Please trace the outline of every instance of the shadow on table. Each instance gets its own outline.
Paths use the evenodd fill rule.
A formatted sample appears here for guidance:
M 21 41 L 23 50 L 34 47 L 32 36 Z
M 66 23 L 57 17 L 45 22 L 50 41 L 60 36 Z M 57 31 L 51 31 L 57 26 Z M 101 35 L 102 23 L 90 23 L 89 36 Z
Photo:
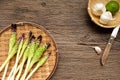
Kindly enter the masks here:
M 89 20 L 86 20 L 87 26 L 88 24 L 90 28 L 91 26 L 91 29 L 99 33 L 104 34 L 110 34 L 113 29 L 114 28 L 104 28 L 97 25 L 92 21 L 89 15 L 88 15 L 85 17 Z
M 85 12 L 86 16 L 85 18 L 87 19 L 86 22 L 86 23 L 90 30 L 96 32 L 94 33 L 104 34 L 102 35 L 106 34 L 105 35 L 109 34 L 108 39 L 110 35 L 113 29 L 114 28 L 104 28 L 97 25 L 93 22 L 88 14 L 87 9 L 86 10 L 86 14 Z M 120 30 L 117 36 L 116 41 L 120 42 L 120 35 L 119 37 L 120 34 Z

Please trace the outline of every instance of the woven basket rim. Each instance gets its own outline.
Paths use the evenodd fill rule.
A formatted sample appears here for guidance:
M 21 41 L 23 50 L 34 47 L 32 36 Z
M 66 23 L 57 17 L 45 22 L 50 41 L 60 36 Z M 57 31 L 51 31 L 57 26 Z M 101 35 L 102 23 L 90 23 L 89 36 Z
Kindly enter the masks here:
M 50 74 L 47 78 L 46 80 L 50 80 L 50 79 L 53 75 L 54 74 L 58 64 L 58 59 L 59 57 L 58 52 L 57 45 L 54 39 L 52 38 L 54 37 L 49 34 L 49 31 L 46 30 L 43 26 L 36 23 L 30 22 L 17 22 L 14 24 L 29 24 L 37 28 L 42 30 L 50 37 L 54 44 L 54 46 L 56 50 L 56 55 L 55 64 L 53 69 Z M 7 25 L 9 26 L 5 27 L 1 30 L 0 31 L 0 35 L 6 30 L 10 28 L 11 25 Z

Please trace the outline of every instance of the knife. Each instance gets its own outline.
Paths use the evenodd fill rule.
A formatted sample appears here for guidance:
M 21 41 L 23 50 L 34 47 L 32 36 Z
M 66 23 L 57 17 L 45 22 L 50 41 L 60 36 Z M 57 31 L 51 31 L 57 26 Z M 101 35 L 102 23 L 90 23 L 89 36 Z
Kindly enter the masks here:
M 107 60 L 111 47 L 113 42 L 116 37 L 120 27 L 120 25 L 118 26 L 117 27 L 113 29 L 112 33 L 108 42 L 105 49 L 104 50 L 103 54 L 100 60 L 102 67 L 104 65 Z

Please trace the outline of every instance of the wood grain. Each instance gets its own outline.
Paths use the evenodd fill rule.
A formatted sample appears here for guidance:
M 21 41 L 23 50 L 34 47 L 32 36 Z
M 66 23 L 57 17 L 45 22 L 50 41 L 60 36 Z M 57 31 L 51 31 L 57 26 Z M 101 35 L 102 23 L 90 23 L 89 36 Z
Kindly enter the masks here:
M 119 80 L 120 78 L 120 46 L 120 32 L 114 42 L 106 65 L 102 67 L 99 62 L 100 56 L 98 56 L 90 46 L 99 46 L 103 49 L 104 49 L 111 33 L 112 29 L 107 29 L 101 28 L 93 23 L 88 15 L 87 10 L 87 5 L 88 1 L 86 0 L 33 0 L 0 0 L 0 28 L 1 30 L 5 27 L 12 23 L 14 23 L 20 21 L 25 21 L 34 22 L 44 26 L 50 33 L 54 38 L 57 44 L 58 49 L 59 53 L 59 61 L 57 69 L 51 80 Z

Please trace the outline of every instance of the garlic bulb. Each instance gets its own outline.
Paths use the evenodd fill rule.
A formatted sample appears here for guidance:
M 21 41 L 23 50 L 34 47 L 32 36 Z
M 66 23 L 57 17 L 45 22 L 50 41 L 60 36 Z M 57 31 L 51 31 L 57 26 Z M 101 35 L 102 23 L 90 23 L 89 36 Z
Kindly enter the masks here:
M 107 11 L 103 13 L 102 14 L 100 17 L 100 23 L 105 24 L 106 24 L 111 21 L 114 20 L 116 20 L 112 17 L 112 13 L 109 11 Z
M 104 4 L 102 3 L 98 3 L 94 5 L 92 9 L 94 15 L 99 16 L 104 12 L 106 11 L 106 8 Z

